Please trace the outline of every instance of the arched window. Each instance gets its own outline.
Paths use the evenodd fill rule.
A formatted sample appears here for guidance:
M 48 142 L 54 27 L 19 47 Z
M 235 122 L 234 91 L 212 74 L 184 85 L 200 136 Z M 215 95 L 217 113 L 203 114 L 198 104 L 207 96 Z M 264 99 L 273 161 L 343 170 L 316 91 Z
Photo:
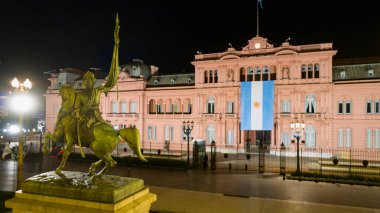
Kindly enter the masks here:
M 215 129 L 213 125 L 211 124 L 210 123 L 207 127 L 206 133 L 207 139 L 207 143 L 210 144 L 214 139 L 215 141 Z
M 319 64 L 315 64 L 314 67 L 314 78 L 319 78 L 319 70 L 320 72 Z
M 316 131 L 314 126 L 307 126 L 305 129 L 305 146 L 309 148 L 315 148 L 316 144 Z
M 173 103 L 171 99 L 168 99 L 166 102 L 166 107 L 165 112 L 168 113 L 172 113 L 173 111 Z
M 254 81 L 261 81 L 261 68 L 258 66 L 256 66 L 254 70 Z
M 252 67 L 248 67 L 247 80 L 248 81 L 253 81 L 254 72 Z
M 180 113 L 181 111 L 180 107 L 181 105 L 181 100 L 180 99 L 176 99 L 174 102 L 174 113 Z
M 240 81 L 242 82 L 246 81 L 246 76 L 244 67 L 241 67 L 240 70 Z
M 208 83 L 208 74 L 206 70 L 204 73 L 204 83 Z
M 207 113 L 215 113 L 214 110 L 215 105 L 215 101 L 213 97 L 209 97 L 207 100 Z
M 307 75 L 306 69 L 306 65 L 302 65 L 301 68 L 301 79 L 306 79 L 306 73 Z
M 216 69 L 214 72 L 214 83 L 218 83 L 218 72 Z
M 130 105 L 130 113 L 136 113 L 137 111 L 137 104 L 135 100 L 131 100 L 130 103 L 129 107 Z
M 213 83 L 213 72 L 211 69 L 209 72 L 209 83 Z
M 174 85 L 175 83 L 175 79 L 171 79 L 170 82 L 171 85 Z
M 111 105 L 112 111 L 112 113 L 118 113 L 118 103 L 116 101 L 112 101 Z
M 308 95 L 307 97 L 306 95 L 305 102 L 305 112 L 308 113 L 315 113 L 316 111 L 316 99 L 315 95 Z
M 265 65 L 263 68 L 262 80 L 265 81 L 269 79 L 269 71 L 268 66 Z
M 163 101 L 161 100 L 159 100 L 156 105 L 156 112 L 159 114 L 163 112 L 162 110 L 163 108 L 162 109 Z
M 269 67 L 271 68 L 269 69 L 270 73 L 270 80 L 276 80 L 276 66 L 273 65 Z
M 183 103 L 183 112 L 186 113 L 191 113 L 192 108 L 190 99 L 185 99 Z
M 127 105 L 125 101 L 123 99 L 121 102 L 121 113 L 127 113 Z
M 314 65 L 310 64 L 308 66 L 308 70 L 307 74 L 308 72 L 308 77 L 309 79 L 313 78 L 313 66 Z
M 156 104 L 155 101 L 151 99 L 149 102 L 148 109 L 149 113 L 153 113 L 157 112 L 154 110 L 156 110 L 155 106 L 156 108 Z

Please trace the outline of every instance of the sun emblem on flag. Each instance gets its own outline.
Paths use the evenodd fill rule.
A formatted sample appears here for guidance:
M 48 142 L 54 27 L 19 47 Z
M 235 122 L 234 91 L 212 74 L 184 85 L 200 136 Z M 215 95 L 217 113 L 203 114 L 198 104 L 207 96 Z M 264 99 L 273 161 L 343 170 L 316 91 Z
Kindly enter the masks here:
M 259 108 L 260 106 L 260 102 L 256 101 L 254 101 L 253 106 L 254 104 L 254 108 Z

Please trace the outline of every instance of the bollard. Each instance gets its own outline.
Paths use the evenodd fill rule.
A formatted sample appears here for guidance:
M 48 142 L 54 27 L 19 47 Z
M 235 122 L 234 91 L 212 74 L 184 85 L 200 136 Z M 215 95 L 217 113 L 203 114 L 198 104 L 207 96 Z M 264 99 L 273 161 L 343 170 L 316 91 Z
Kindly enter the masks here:
M 259 173 L 264 173 L 265 171 L 265 161 L 264 163 L 265 159 L 264 147 L 263 143 L 260 143 L 259 150 Z
M 245 165 L 245 171 L 249 170 L 248 169 L 248 167 L 246 163 Z
M 282 142 L 280 150 L 280 174 L 284 175 L 285 177 L 286 169 L 286 161 L 285 150 L 285 146 Z
M 214 170 L 216 169 L 216 144 L 214 140 L 213 140 L 211 144 L 211 168 L 209 169 Z
M 229 169 L 230 171 L 232 166 L 230 162 L 229 164 Z

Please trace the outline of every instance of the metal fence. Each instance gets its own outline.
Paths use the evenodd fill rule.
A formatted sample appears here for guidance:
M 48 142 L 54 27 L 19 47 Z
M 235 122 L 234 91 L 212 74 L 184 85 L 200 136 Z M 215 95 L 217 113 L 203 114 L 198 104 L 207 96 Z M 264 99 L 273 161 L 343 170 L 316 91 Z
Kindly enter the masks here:
M 357 176 L 368 178 L 380 179 L 380 150 L 362 149 L 336 148 L 325 148 L 313 149 L 301 147 L 299 151 L 299 156 L 298 160 L 300 165 L 300 173 L 314 173 L 326 176 L 344 176 L 348 177 Z M 282 147 L 263 147 L 261 150 L 260 147 L 255 147 L 243 153 L 216 153 L 216 168 L 234 171 L 244 170 L 256 172 L 287 173 L 294 173 L 297 168 L 297 151 L 291 148 Z

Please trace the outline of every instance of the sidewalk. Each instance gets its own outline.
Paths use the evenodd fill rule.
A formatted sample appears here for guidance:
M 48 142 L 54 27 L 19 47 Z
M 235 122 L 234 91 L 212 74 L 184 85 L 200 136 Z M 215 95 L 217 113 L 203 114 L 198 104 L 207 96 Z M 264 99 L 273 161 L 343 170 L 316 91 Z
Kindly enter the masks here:
M 254 197 L 240 197 L 226 196 L 222 194 L 191 191 L 161 187 L 149 186 L 151 192 L 157 194 L 157 201 L 152 204 L 151 210 L 155 211 L 193 213 L 236 213 L 240 212 L 243 213 L 247 212 L 262 213 L 321 213 L 329 212 L 334 213 L 380 213 L 380 209 L 374 209 L 353 207 L 336 205 L 319 204 L 313 203 L 282 200 L 258 198 Z

